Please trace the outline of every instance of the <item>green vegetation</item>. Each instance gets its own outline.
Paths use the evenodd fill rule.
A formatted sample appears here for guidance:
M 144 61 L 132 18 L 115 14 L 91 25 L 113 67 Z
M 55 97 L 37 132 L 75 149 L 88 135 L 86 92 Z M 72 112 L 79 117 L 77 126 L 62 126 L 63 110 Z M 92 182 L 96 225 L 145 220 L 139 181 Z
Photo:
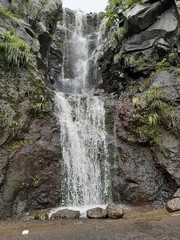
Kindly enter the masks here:
M 10 31 L 5 31 L 2 36 L 3 38 L 2 42 L 0 42 L 0 50 L 3 54 L 6 61 L 9 65 L 14 65 L 19 67 L 21 65 L 25 65 L 29 63 L 31 59 L 31 56 L 30 49 L 27 44 L 14 33 Z
M 40 185 L 41 177 L 36 175 L 33 177 L 32 178 L 33 182 L 33 186 L 36 187 L 38 187 Z
M 172 66 L 165 57 L 164 59 L 161 60 L 163 61 L 158 62 L 157 65 L 157 69 L 164 70 L 171 70 Z
M 0 8 L 0 14 L 1 14 L 8 18 L 15 18 L 19 19 L 22 18 L 21 15 L 20 15 L 16 12 L 11 12 L 6 10 L 2 8 Z
M 107 19 L 106 26 L 109 27 L 111 27 L 115 22 L 117 18 L 118 20 L 118 11 L 121 9 L 126 9 L 132 6 L 136 3 L 143 3 L 147 1 L 145 0 L 109 0 L 108 3 L 108 5 L 105 12 L 102 12 L 101 15 L 102 18 L 106 17 Z
M 163 93 L 160 89 L 156 89 L 151 89 L 139 98 L 135 97 L 132 101 L 134 109 L 134 111 L 128 122 L 130 129 L 132 133 L 131 140 L 137 140 L 141 142 L 148 142 L 152 144 L 154 143 L 158 144 L 160 143 L 162 128 L 165 128 L 173 132 L 176 128 L 176 122 L 174 108 L 173 106 L 163 100 Z
M 122 58 L 123 53 L 123 49 L 121 49 L 114 57 L 113 61 L 115 62 L 113 63 L 118 63 Z

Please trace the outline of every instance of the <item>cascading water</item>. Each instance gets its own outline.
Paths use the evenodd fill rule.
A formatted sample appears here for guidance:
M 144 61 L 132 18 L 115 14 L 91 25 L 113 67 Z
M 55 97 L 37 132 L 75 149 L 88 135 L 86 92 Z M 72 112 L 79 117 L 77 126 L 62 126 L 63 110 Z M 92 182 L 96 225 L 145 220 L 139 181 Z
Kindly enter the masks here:
M 96 51 L 89 53 L 89 39 L 90 35 L 84 35 L 84 26 L 86 23 L 86 15 L 80 12 L 76 12 L 76 15 L 74 31 L 69 39 L 66 36 L 64 44 L 64 53 L 69 55 L 63 57 L 63 64 L 62 75 L 59 80 L 60 91 L 56 92 L 56 101 L 57 115 L 59 119 L 61 127 L 60 144 L 61 142 L 63 160 L 62 165 L 63 169 L 62 186 L 62 206 L 70 206 L 103 204 L 109 201 L 111 197 L 110 190 L 110 181 L 108 161 L 107 162 L 108 154 L 106 143 L 105 118 L 104 102 L 102 98 L 92 95 L 92 92 L 88 80 L 91 75 L 88 65 L 89 59 L 93 59 L 93 55 Z M 99 39 L 97 35 L 96 43 L 99 43 Z M 64 12 L 64 22 L 66 17 Z

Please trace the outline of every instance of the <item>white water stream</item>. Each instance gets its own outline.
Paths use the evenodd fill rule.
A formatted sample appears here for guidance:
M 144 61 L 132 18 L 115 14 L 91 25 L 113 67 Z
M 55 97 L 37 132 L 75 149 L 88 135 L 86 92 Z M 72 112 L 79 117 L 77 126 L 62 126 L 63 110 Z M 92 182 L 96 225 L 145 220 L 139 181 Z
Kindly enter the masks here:
M 69 53 L 69 57 L 63 57 L 63 61 L 67 60 L 63 64 L 62 75 L 60 79 L 61 87 L 61 91 L 56 93 L 56 107 L 61 129 L 60 141 L 62 149 L 62 169 L 63 173 L 62 180 L 62 206 L 73 206 L 96 205 L 105 204 L 109 202 L 111 198 L 110 185 L 110 177 L 108 159 L 108 153 L 106 144 L 105 115 L 104 102 L 102 98 L 93 95 L 88 86 L 89 86 L 88 80 L 91 73 L 88 69 L 88 60 L 93 58 L 93 53 L 89 54 L 88 45 L 89 47 L 88 36 L 83 35 L 83 28 L 86 23 L 86 17 L 82 12 L 77 12 L 74 31 L 70 39 L 65 38 L 64 47 L 64 53 Z M 66 73 L 65 65 L 67 68 L 68 62 L 71 63 L 68 68 L 72 73 L 72 77 L 66 78 Z M 97 35 L 96 41 L 99 45 L 100 37 Z

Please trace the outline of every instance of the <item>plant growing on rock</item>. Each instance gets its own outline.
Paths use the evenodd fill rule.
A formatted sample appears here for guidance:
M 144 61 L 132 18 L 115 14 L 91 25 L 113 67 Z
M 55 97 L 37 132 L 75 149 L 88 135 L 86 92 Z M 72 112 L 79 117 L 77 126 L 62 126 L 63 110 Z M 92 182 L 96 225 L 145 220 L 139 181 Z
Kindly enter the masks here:
M 0 8 L 0 14 L 4 15 L 6 17 L 12 19 L 10 18 L 15 18 L 19 19 L 22 17 L 17 13 L 8 11 L 2 8 Z
M 142 142 L 146 142 L 159 144 L 162 130 L 163 127 L 171 131 L 175 131 L 176 127 L 176 120 L 174 116 L 174 110 L 173 106 L 166 102 L 163 98 L 163 92 L 159 89 L 155 88 L 145 92 L 140 98 L 135 97 L 132 101 L 133 107 L 134 108 L 133 113 L 128 120 L 128 124 L 130 131 L 133 135 L 131 136 L 134 141 L 138 140 L 138 141 Z
M 119 9 L 123 9 L 123 10 L 128 8 L 132 6 L 136 3 L 143 3 L 147 1 L 145 0 L 109 0 L 108 3 L 106 10 L 106 11 L 101 13 L 101 17 L 107 19 L 106 26 L 109 28 L 114 25 L 114 24 L 118 18 L 118 13 Z
M 31 56 L 30 49 L 26 43 L 14 33 L 13 33 L 10 31 L 5 31 L 2 36 L 3 38 L 2 42 L 0 42 L 0 50 L 3 54 L 6 61 L 9 65 L 14 65 L 19 67 L 21 65 L 25 65 L 29 63 L 31 59 Z

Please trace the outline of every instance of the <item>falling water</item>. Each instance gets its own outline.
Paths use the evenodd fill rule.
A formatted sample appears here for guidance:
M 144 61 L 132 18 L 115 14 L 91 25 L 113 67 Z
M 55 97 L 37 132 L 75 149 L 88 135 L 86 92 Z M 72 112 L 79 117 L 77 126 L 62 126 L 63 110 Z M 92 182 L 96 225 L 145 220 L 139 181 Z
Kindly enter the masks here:
M 88 36 L 85 36 L 83 32 L 84 24 L 86 24 L 86 15 L 80 12 L 76 12 L 75 28 L 73 33 L 69 40 L 65 38 L 64 49 L 66 49 L 65 54 L 68 52 L 68 72 L 67 69 L 67 62 L 63 64 L 62 76 L 59 79 L 61 91 L 56 92 L 56 101 L 57 115 L 59 119 L 61 127 L 60 144 L 61 142 L 63 160 L 62 165 L 63 169 L 62 186 L 62 206 L 71 206 L 97 204 L 103 204 L 109 201 L 110 197 L 110 187 L 109 168 L 107 159 L 108 157 L 108 153 L 106 144 L 105 115 L 104 102 L 102 98 L 93 95 L 89 88 L 88 77 L 91 73 L 88 69 L 88 62 L 91 57 L 92 60 L 95 50 L 90 56 L 88 47 L 89 43 Z M 67 61 L 67 55 L 62 59 Z M 96 43 L 100 42 L 98 37 Z

